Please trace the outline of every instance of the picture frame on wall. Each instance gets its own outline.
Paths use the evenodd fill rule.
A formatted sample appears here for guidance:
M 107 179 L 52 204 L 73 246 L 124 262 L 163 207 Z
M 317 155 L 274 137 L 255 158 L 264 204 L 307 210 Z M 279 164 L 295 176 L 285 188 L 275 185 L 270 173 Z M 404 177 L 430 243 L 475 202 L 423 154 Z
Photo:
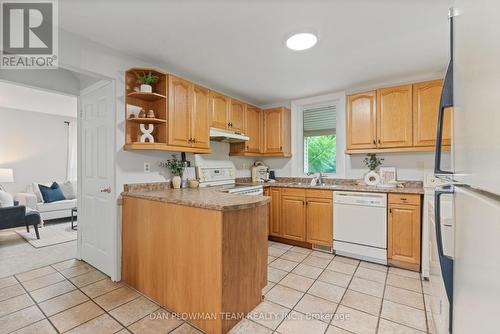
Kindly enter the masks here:
M 394 167 L 380 167 L 379 171 L 381 182 L 379 183 L 387 185 L 388 184 L 395 183 L 397 179 L 396 168 Z

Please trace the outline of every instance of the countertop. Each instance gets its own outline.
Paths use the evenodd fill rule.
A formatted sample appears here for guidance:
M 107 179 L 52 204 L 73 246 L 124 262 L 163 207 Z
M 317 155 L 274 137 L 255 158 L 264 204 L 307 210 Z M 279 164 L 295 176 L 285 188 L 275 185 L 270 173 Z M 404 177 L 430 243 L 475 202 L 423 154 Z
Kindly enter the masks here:
M 254 195 L 243 195 L 231 194 L 212 189 L 174 189 L 165 187 L 164 189 L 139 189 L 137 187 L 130 189 L 126 189 L 122 194 L 123 197 L 129 197 L 138 198 L 162 202 L 212 210 L 225 211 L 247 209 L 263 205 L 269 202 L 270 198 L 266 196 Z

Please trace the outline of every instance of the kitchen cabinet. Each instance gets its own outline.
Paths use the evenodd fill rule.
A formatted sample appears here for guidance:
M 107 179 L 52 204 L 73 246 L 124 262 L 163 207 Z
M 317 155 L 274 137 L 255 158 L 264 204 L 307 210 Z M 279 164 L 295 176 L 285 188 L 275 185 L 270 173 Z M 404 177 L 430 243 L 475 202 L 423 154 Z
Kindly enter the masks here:
M 441 91 L 442 90 L 443 80 L 432 80 L 413 85 L 413 137 L 414 146 L 429 146 L 434 147 L 436 142 L 437 124 Z M 451 145 L 451 108 L 446 108 L 445 113 L 443 131 L 443 141 L 442 145 Z
M 262 113 L 261 109 L 251 105 L 247 105 L 245 111 L 246 127 L 245 134 L 249 137 L 249 141 L 238 143 L 230 143 L 230 155 L 253 156 L 257 156 L 261 155 L 262 147 Z
M 347 97 L 347 145 L 348 149 L 358 149 L 377 148 L 377 135 L 376 116 L 375 103 L 376 91 L 371 91 L 369 92 L 351 95 Z
M 194 141 L 191 146 L 194 147 L 208 150 L 210 148 L 209 127 L 210 116 L 209 109 L 209 89 L 197 85 L 193 85 L 193 112 L 191 120 L 192 137 Z
M 263 155 L 282 156 L 287 157 L 291 157 L 291 114 L 290 110 L 283 107 L 269 109 L 263 110 L 263 123 L 264 128 L 263 135 L 264 139 L 263 148 Z
M 420 271 L 421 253 L 420 247 L 421 241 L 421 212 L 420 195 L 402 194 L 389 194 L 388 201 L 388 261 L 390 265 L 401 267 L 409 270 Z
M 307 236 L 306 241 L 313 244 L 331 247 L 333 246 L 333 198 L 332 191 L 324 190 L 306 190 L 306 224 Z
M 230 108 L 231 106 L 231 101 L 230 97 L 221 94 L 214 91 L 210 91 L 210 107 L 211 123 L 211 127 L 222 129 L 226 129 L 228 128 Z
M 305 196 L 289 195 L 283 192 L 281 203 L 281 213 L 282 211 L 281 219 L 283 223 L 282 225 L 283 237 L 291 240 L 300 241 L 306 241 L 306 226 L 305 203 Z
M 283 235 L 281 227 L 281 192 L 280 188 L 267 188 L 268 195 L 272 198 L 269 207 L 269 235 L 277 236 L 281 236 Z
M 407 147 L 412 146 L 413 141 L 412 110 L 412 85 L 403 85 L 401 86 L 377 89 L 377 144 L 379 148 Z
M 246 104 L 234 99 L 231 99 L 231 104 L 230 111 L 228 119 L 228 129 L 237 132 L 241 133 L 246 134 L 245 120 L 246 118 L 246 108 L 247 108 Z

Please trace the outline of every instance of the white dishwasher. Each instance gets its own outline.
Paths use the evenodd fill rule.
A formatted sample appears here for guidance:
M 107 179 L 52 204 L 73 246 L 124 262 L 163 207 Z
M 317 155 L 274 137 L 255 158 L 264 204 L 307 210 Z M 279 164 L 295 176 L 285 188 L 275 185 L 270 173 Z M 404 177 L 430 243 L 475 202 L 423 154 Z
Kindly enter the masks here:
M 387 194 L 379 193 L 372 193 L 339 191 L 334 193 L 334 210 L 333 229 L 334 243 L 333 247 L 337 254 L 382 264 L 387 264 Z

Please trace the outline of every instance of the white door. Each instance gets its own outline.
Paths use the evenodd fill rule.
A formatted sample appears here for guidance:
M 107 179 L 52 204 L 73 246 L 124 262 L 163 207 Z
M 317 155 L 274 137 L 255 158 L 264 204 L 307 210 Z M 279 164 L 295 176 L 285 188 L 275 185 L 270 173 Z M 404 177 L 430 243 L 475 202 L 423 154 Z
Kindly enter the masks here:
M 80 126 L 79 147 L 80 166 L 79 170 L 79 181 L 78 232 L 79 252 L 81 259 L 115 279 L 116 279 L 116 239 L 117 231 L 114 163 L 114 126 L 115 128 L 113 83 L 111 82 L 97 84 L 80 95 L 80 107 L 79 122 Z

